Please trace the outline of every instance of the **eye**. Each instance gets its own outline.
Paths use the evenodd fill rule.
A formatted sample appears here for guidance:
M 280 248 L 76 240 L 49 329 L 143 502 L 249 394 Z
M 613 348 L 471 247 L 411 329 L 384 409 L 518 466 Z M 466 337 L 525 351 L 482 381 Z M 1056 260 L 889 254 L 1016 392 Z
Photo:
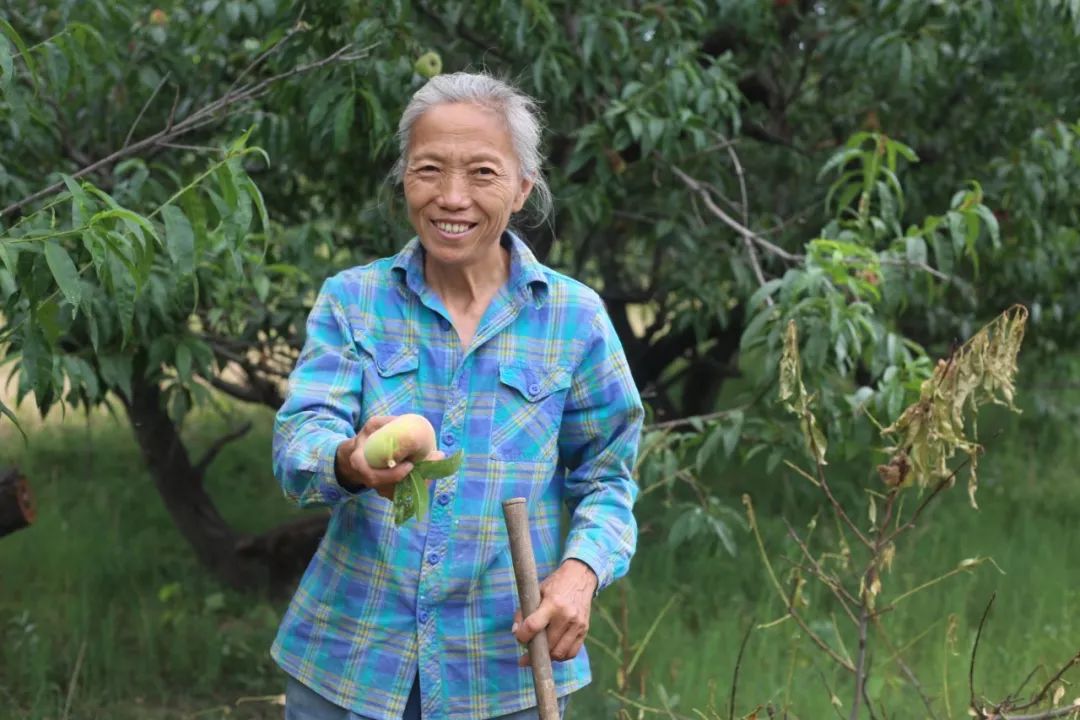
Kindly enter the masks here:
M 496 169 L 486 166 L 482 166 L 475 169 L 474 172 L 477 175 L 481 177 L 493 177 L 497 175 Z

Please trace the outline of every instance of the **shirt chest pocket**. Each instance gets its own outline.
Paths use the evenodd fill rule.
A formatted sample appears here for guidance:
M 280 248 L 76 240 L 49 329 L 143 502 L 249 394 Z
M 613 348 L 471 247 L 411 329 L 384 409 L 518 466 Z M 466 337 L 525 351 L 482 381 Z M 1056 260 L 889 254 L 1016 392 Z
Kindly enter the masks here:
M 557 455 L 557 444 L 563 410 L 571 383 L 571 373 L 564 367 L 556 365 L 540 366 L 505 363 L 499 366 L 499 381 L 496 386 L 491 431 L 491 445 L 494 460 L 509 462 L 552 463 Z
M 398 342 L 380 339 L 368 334 L 355 333 L 354 338 L 363 361 L 363 383 L 361 399 L 361 425 L 373 416 L 382 415 L 398 415 L 411 412 L 418 412 L 418 383 L 419 353 L 415 346 Z

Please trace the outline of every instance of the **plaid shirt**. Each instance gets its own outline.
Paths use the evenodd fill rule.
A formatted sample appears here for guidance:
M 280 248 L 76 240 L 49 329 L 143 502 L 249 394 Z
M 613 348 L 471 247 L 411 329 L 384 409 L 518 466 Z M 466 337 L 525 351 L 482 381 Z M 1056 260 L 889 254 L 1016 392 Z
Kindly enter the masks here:
M 307 340 L 290 379 L 289 395 L 276 418 L 273 454 L 274 471 L 289 499 L 302 507 L 330 506 L 329 527 L 288 608 L 271 651 L 281 668 L 335 703 L 372 720 L 399 720 L 418 672 L 425 720 L 491 718 L 536 705 L 530 670 L 516 666 L 521 650 L 510 630 L 516 605 L 516 588 L 501 505 L 509 497 L 525 496 L 541 581 L 564 559 L 577 558 L 594 569 L 601 589 L 627 572 L 638 532 L 632 509 L 638 490 L 632 476 L 644 412 L 618 338 L 599 296 L 587 287 L 540 264 L 520 239 L 507 232 L 502 241 L 511 253 L 510 278 L 490 304 L 468 349 L 463 349 L 443 303 L 424 280 L 422 249 L 415 238 L 397 255 L 339 273 L 325 282 L 307 322 Z M 370 490 L 351 493 L 335 481 L 335 449 L 371 416 L 408 413 L 423 413 L 437 430 L 440 450 L 465 452 L 460 472 L 433 483 L 429 517 L 395 527 L 389 502 Z M 553 666 L 560 697 L 592 680 L 586 651 Z M 569 510 L 566 528 L 560 511 L 564 502 Z

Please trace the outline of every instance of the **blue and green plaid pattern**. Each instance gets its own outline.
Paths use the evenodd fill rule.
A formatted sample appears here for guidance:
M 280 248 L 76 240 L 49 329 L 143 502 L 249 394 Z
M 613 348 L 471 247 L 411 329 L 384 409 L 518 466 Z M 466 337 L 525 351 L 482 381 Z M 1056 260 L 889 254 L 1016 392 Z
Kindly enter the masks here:
M 534 550 L 541 580 L 565 558 L 578 558 L 595 570 L 602 588 L 627 572 L 638 534 L 632 510 L 638 489 L 631 476 L 644 413 L 620 343 L 599 297 L 589 288 L 540 264 L 520 239 L 508 232 L 502 240 L 511 252 L 510 278 L 487 310 L 468 349 L 463 349 L 442 302 L 423 280 L 423 250 L 415 239 L 395 256 L 341 272 L 324 283 L 308 320 L 306 342 L 290 379 L 289 394 L 276 419 L 272 464 L 287 497 L 302 507 L 329 506 L 333 510 L 328 530 L 284 617 L 271 653 L 283 669 L 333 702 L 372 720 L 399 720 L 418 671 L 425 720 L 491 718 L 535 705 L 530 673 L 516 665 L 521 650 L 510 631 L 516 604 L 516 590 L 501 505 L 507 497 L 527 497 Z M 351 493 L 335 482 L 334 450 L 371 416 L 423 413 L 437 429 L 441 450 L 465 452 L 461 471 L 432 485 L 430 516 L 395 527 L 389 502 L 370 491 Z M 592 679 L 586 652 L 554 667 L 559 696 L 583 687 Z

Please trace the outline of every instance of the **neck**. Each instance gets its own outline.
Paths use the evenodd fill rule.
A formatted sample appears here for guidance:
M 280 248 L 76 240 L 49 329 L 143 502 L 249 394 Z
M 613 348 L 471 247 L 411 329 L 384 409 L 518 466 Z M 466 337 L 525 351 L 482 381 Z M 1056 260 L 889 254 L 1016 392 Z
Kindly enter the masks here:
M 510 266 L 510 252 L 500 244 L 495 247 L 490 255 L 479 261 L 465 265 L 445 265 L 432 260 L 431 254 L 425 255 L 424 268 L 426 282 L 450 309 L 465 309 L 477 303 L 486 304 L 509 278 Z

